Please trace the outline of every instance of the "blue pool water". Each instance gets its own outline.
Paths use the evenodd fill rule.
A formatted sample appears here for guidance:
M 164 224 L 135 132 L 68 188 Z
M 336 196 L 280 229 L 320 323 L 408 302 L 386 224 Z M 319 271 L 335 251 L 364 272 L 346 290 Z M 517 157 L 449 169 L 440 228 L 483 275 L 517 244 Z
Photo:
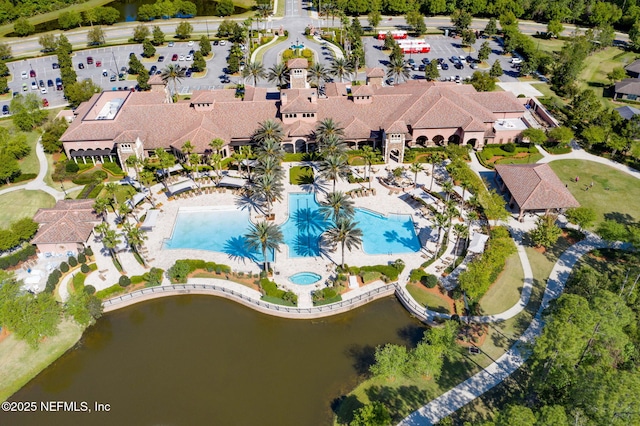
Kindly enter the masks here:
M 385 216 L 369 210 L 361 209 L 356 209 L 354 221 L 358 222 L 358 226 L 363 232 L 363 251 L 368 254 L 389 254 L 412 253 L 420 250 L 420 243 L 415 233 L 413 221 L 409 215 L 393 215 Z M 331 222 L 325 219 L 319 210 L 320 206 L 316 200 L 314 194 L 297 193 L 289 195 L 289 218 L 282 227 L 285 242 L 289 247 L 289 257 L 320 256 L 319 240 L 323 232 L 331 226 Z
M 164 248 L 169 249 L 199 249 L 225 253 L 234 258 L 246 258 L 259 262 L 263 261 L 262 253 L 258 250 L 252 250 L 248 248 L 244 235 L 250 230 L 249 212 L 244 210 L 185 210 L 181 209 L 178 213 L 171 239 L 165 241 Z M 269 261 L 273 261 L 273 253 L 271 253 Z
M 322 278 L 320 275 L 310 272 L 303 272 L 292 275 L 289 280 L 295 284 L 304 285 L 308 285 L 313 284 L 317 282 Z
M 181 209 L 176 217 L 172 238 L 165 242 L 164 249 L 198 249 L 225 253 L 234 258 L 247 258 L 253 261 L 263 261 L 260 251 L 248 249 L 244 236 L 250 229 L 249 211 L 243 210 L 197 210 L 193 211 Z M 363 249 L 365 253 L 391 255 L 416 252 L 420 250 L 420 244 L 415 232 L 413 221 L 409 215 L 383 215 L 366 209 L 356 209 L 355 220 L 363 233 Z M 331 221 L 323 218 L 314 194 L 297 193 L 289 195 L 289 218 L 281 227 L 285 243 L 289 248 L 289 257 L 321 256 L 320 237 L 331 225 Z M 274 254 L 269 256 L 272 261 Z

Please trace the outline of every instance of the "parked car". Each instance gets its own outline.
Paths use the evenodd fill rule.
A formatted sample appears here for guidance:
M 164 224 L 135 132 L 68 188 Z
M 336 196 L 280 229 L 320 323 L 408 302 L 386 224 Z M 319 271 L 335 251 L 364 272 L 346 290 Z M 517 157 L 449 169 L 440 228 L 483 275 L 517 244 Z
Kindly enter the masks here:
M 168 47 L 172 47 L 176 44 L 172 41 L 171 41 L 168 43 Z
M 150 69 L 149 73 L 150 75 L 154 75 L 157 69 L 157 66 L 153 65 Z
M 59 77 L 57 77 L 55 81 L 56 83 L 56 90 L 61 91 L 59 90 L 63 90 L 63 86 L 62 79 Z
M 459 58 L 455 55 L 450 58 L 450 62 L 455 64 L 456 63 L 459 61 Z
M 192 40 L 188 42 L 188 46 L 190 47 L 194 45 L 194 41 Z
M 474 59 L 469 55 L 466 58 L 466 62 L 469 64 L 475 63 L 477 61 Z
M 226 41 L 224 40 L 220 40 L 219 45 L 222 46 L 226 45 Z
M 89 56 L 88 58 L 87 56 L 87 64 L 90 65 L 94 63 L 93 57 Z
M 464 64 L 463 66 L 462 62 L 459 61 L 455 63 L 454 66 L 457 69 L 464 69 Z
M 411 58 L 406 61 L 407 65 L 410 65 L 408 66 L 413 67 L 415 64 L 415 60 Z
M 45 98 L 43 98 L 42 101 L 43 107 L 48 107 L 49 105 L 49 101 Z
M 419 71 L 425 71 L 426 67 L 426 65 L 424 64 L 420 64 L 418 68 Z
M 58 69 L 60 68 L 59 64 L 54 62 L 53 64 L 52 62 L 52 69 Z
M 179 57 L 178 54 L 173 54 L 171 60 L 173 61 L 177 61 Z
M 219 45 L 219 41 L 218 40 L 214 40 L 212 43 L 213 46 L 217 46 Z
M 179 57 L 179 61 L 184 61 L 185 59 L 185 55 L 180 55 Z
M 114 74 L 113 73 L 110 77 L 110 82 L 115 82 L 117 80 L 117 76 Z
M 126 66 L 122 66 L 120 70 L 121 73 L 127 73 L 127 68 Z
M 42 87 L 40 88 L 45 87 L 44 81 L 42 79 L 40 80 L 39 81 L 39 86 Z
M 27 83 L 23 83 L 22 88 L 23 91 L 27 91 L 28 89 Z
M 79 69 L 84 69 L 85 67 L 83 63 L 79 63 L 78 66 Z
M 21 75 L 21 78 L 24 79 L 28 79 L 29 77 L 29 75 L 27 71 L 23 71 Z
M 158 58 L 158 62 L 164 62 L 165 58 L 164 56 L 159 56 Z
M 54 83 L 53 80 L 49 79 L 47 81 L 47 86 L 50 87 L 54 87 Z
M 186 77 L 190 77 L 192 76 L 192 72 L 191 68 L 190 68 L 186 70 L 185 75 Z
M 31 83 L 31 90 L 37 90 L 38 88 L 38 86 L 36 82 L 34 81 L 32 82 Z
M 47 88 L 46 87 L 42 87 L 40 90 L 41 93 L 43 94 L 47 94 L 48 92 Z
M 102 72 L 102 76 L 107 77 L 108 75 L 108 71 L 107 69 L 103 69 Z
M 427 58 L 422 58 L 421 62 L 425 65 L 429 65 L 430 64 L 430 60 Z
M 185 58 L 186 61 L 191 61 L 193 60 L 193 56 L 191 55 L 187 55 Z
M 7 105 L 3 105 L 2 110 L 3 115 L 8 115 L 9 113 L 9 106 Z
M 36 77 L 36 73 L 35 70 L 30 70 L 30 74 L 29 74 L 31 78 L 35 78 Z
M 97 66 L 95 67 L 99 67 L 98 68 L 102 66 L 102 62 L 100 61 L 96 61 L 95 65 Z
M 195 54 L 195 50 L 192 49 L 188 52 L 190 53 L 188 54 L 193 56 Z
M 474 62 L 472 63 L 471 63 L 470 67 L 473 69 L 478 69 L 478 64 Z
M 447 63 L 443 62 L 442 64 L 441 62 L 441 66 L 442 70 L 447 70 L 449 69 L 449 65 Z
M 517 57 L 513 57 L 510 62 L 513 64 L 520 64 L 524 61 L 521 58 Z

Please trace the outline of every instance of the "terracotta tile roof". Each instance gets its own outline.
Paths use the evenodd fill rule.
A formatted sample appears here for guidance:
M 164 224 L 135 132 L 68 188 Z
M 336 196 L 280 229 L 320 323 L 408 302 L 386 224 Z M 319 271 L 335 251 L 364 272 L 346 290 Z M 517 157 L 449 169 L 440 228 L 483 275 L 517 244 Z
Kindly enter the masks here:
M 351 117 L 351 119 L 342 123 L 344 132 L 344 139 L 363 139 L 371 137 L 371 132 L 372 130 L 369 126 L 359 119 L 355 117 Z
M 366 71 L 366 77 L 377 78 L 384 78 L 386 74 L 384 69 L 379 67 L 374 67 L 370 68 L 366 68 L 365 73 Z
M 298 112 L 302 113 L 311 112 L 317 112 L 318 108 L 318 104 L 310 102 L 310 99 L 299 96 L 294 99 L 288 101 L 286 105 L 281 106 L 280 111 L 284 113 L 293 112 Z
M 548 164 L 539 164 L 496 165 L 495 169 L 504 182 L 506 186 L 521 210 L 541 210 L 563 208 L 578 207 L 579 203 L 572 195 L 548 165 Z
M 304 69 L 308 68 L 309 64 L 307 59 L 303 58 L 295 58 L 288 61 L 287 62 L 287 67 L 290 69 Z
M 161 75 L 157 74 L 155 74 L 149 78 L 148 83 L 150 85 L 163 85 L 165 84 L 163 80 L 162 79 Z
M 330 83 L 325 83 L 325 96 L 330 97 L 347 96 L 347 88 L 348 84 L 339 82 L 334 82 Z
M 33 244 L 46 243 L 52 244 L 61 243 L 85 243 L 88 239 L 95 225 L 100 222 L 100 218 L 93 209 L 94 199 L 88 199 L 86 200 L 66 200 L 58 201 L 54 207 L 49 209 L 39 209 L 34 216 L 34 220 L 41 225 L 32 241 Z
M 312 123 L 305 122 L 298 119 L 297 121 L 291 124 L 284 126 L 285 134 L 291 137 L 305 137 L 310 135 L 314 133 L 315 127 Z
M 374 94 L 374 89 L 372 86 L 366 85 L 355 85 L 357 86 L 352 86 L 351 91 L 352 95 L 357 96 L 369 96 Z
M 479 92 L 470 94 L 470 99 L 481 105 L 493 113 L 504 112 L 524 112 L 525 108 L 522 102 L 520 102 L 510 92 Z

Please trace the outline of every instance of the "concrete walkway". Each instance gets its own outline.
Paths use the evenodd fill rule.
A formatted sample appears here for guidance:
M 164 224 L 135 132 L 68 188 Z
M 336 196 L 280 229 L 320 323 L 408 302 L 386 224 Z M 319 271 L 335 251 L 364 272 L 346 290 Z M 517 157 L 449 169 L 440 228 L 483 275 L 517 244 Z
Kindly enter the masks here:
M 531 343 L 541 334 L 543 326 L 542 313 L 548 307 L 550 302 L 560 296 L 573 267 L 582 256 L 595 249 L 607 247 L 622 249 L 630 248 L 629 244 L 610 243 L 603 240 L 595 234 L 587 233 L 587 237 L 583 240 L 567 249 L 559 258 L 550 274 L 541 305 L 530 325 L 516 343 L 500 358 L 483 370 L 417 410 L 398 424 L 402 426 L 432 425 L 470 402 L 498 384 L 514 372 L 525 362 L 528 357 L 526 350 L 527 344 Z

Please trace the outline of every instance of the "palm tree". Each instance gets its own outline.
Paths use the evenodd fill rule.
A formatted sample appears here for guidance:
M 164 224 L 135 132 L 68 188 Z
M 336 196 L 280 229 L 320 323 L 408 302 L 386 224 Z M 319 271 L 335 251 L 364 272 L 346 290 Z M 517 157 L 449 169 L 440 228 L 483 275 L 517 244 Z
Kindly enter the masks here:
M 393 58 L 390 63 L 387 67 L 387 78 L 393 78 L 395 82 L 400 82 L 401 79 L 405 81 L 410 78 L 410 71 L 406 66 L 402 58 L 398 57 L 399 58 Z
M 214 139 L 210 141 L 209 145 L 214 153 L 220 153 L 220 152 L 226 142 L 223 139 L 219 138 L 214 138 Z
M 105 247 L 116 262 L 120 264 L 120 262 L 114 249 L 121 243 L 121 236 L 115 231 L 117 230 L 112 229 L 107 226 L 102 236 L 102 241 Z
M 371 167 L 376 158 L 376 154 L 372 147 L 368 145 L 366 145 L 362 147 L 362 157 L 365 162 L 367 166 L 368 177 L 369 183 L 369 189 L 371 189 Z
M 274 139 L 270 138 L 266 138 L 258 145 L 257 150 L 258 161 L 260 162 L 264 157 L 271 157 L 275 158 L 279 162 L 283 160 L 285 152 L 280 142 Z
M 325 136 L 322 142 L 319 147 L 320 151 L 324 157 L 331 156 L 344 156 L 347 150 L 347 146 L 339 135 L 329 135 Z
M 116 205 L 118 204 L 116 196 L 119 185 L 115 184 L 117 183 L 109 182 L 111 183 L 107 183 L 104 187 L 106 195 L 110 198 L 109 204 L 110 204 L 114 211 L 115 213 L 116 209 Z
M 453 231 L 456 236 L 456 247 L 458 247 L 459 242 L 462 237 L 466 241 L 469 235 L 469 228 L 462 224 L 457 224 L 455 225 L 454 226 Z M 455 268 L 456 264 L 454 263 L 453 267 Z
M 443 158 L 441 153 L 434 153 L 429 156 L 429 162 L 431 165 L 431 180 L 430 187 L 429 191 L 432 192 L 432 189 L 433 183 L 435 179 L 435 164 L 439 163 L 442 159 Z
M 264 261 L 264 270 L 266 274 L 269 270 L 269 266 L 267 254 L 267 250 L 279 250 L 279 245 L 284 242 L 284 238 L 279 226 L 274 223 L 264 221 L 252 224 L 249 231 L 245 236 L 248 246 L 253 249 L 260 249 L 262 253 Z
M 144 243 L 144 242 L 148 237 L 145 232 L 141 230 L 141 228 L 137 227 L 126 221 L 123 226 L 125 237 L 130 247 L 139 255 L 139 249 Z M 144 257 L 140 256 L 140 257 L 145 264 Z
M 346 175 L 349 170 L 349 166 L 347 160 L 344 156 L 331 155 L 328 156 L 320 163 L 319 168 L 320 175 L 325 179 L 333 181 L 333 192 L 335 192 L 335 187 L 337 179 Z
M 257 6 L 256 7 L 256 15 L 260 17 L 264 22 L 265 20 L 265 32 L 266 30 L 266 20 L 273 12 L 273 7 L 271 3 L 272 2 L 258 2 Z
M 350 251 L 354 248 L 359 248 L 362 243 L 362 238 L 363 234 L 361 229 L 357 227 L 357 223 L 346 217 L 343 217 L 338 219 L 334 226 L 330 228 L 325 232 L 324 237 L 333 245 L 340 244 L 342 253 L 341 266 L 343 268 L 345 267 L 344 256 L 345 247 Z
M 419 162 L 416 160 L 410 165 L 410 169 L 413 173 L 414 171 L 414 182 L 417 186 L 417 177 L 419 172 L 424 170 L 424 166 Z
M 330 137 L 334 136 L 339 138 L 344 135 L 344 129 L 339 126 L 332 118 L 327 118 L 318 123 L 314 132 L 315 140 L 321 145 Z
M 466 192 L 471 186 L 470 182 L 466 180 L 464 180 L 460 182 L 460 186 L 462 187 L 462 194 L 461 199 L 460 208 L 462 211 L 462 206 L 464 205 Z
M 218 182 L 221 178 L 221 175 L 222 157 L 219 153 L 214 153 L 209 156 L 209 164 L 214 168 L 217 178 Z
M 159 161 L 159 164 L 162 171 L 162 181 L 165 188 L 168 192 L 167 178 L 169 177 L 169 173 L 168 169 L 175 164 L 175 157 L 161 148 L 157 148 L 154 152 Z
M 478 220 L 479 216 L 477 212 L 474 210 L 470 210 L 467 214 L 467 221 L 468 227 L 471 227 L 474 221 Z
M 289 81 L 289 70 L 286 63 L 279 63 L 268 69 L 267 78 L 269 82 L 276 83 L 280 87 L 285 86 Z
M 256 173 L 259 175 L 271 173 L 280 179 L 284 177 L 284 172 L 278 158 L 274 156 L 268 156 L 266 155 L 261 157 L 256 168 Z
M 125 162 L 127 166 L 133 167 L 136 173 L 136 178 L 139 182 L 140 178 L 140 173 L 139 166 L 142 165 L 142 161 L 135 155 L 132 155 L 127 158 Z
M 284 137 L 284 132 L 280 123 L 272 119 L 268 119 L 261 123 L 252 136 L 252 140 L 256 143 L 259 144 L 263 141 L 268 138 L 281 142 Z
M 331 217 L 335 224 L 341 218 L 345 217 L 348 218 L 352 218 L 355 214 L 354 204 L 352 200 L 346 196 L 342 191 L 338 191 L 336 192 L 332 192 L 328 194 L 326 201 L 319 203 L 321 204 L 320 211 L 324 216 L 327 219 Z
M 442 190 L 445 194 L 445 202 L 449 201 L 451 192 L 453 190 L 453 186 L 454 186 L 451 180 L 446 180 L 441 184 L 441 188 Z
M 155 204 L 153 199 L 153 195 L 151 191 L 151 184 L 154 182 L 155 178 L 153 173 L 152 172 L 147 170 L 143 170 L 140 174 L 140 180 L 147 190 L 148 194 L 148 198 L 154 208 Z
M 127 203 L 123 203 L 118 206 L 118 211 L 117 213 L 119 217 L 119 219 L 121 223 L 126 221 L 127 216 L 133 211 L 129 206 Z
M 109 200 L 105 198 L 97 198 L 93 204 L 93 208 L 96 213 L 102 217 L 103 221 L 106 221 L 106 215 L 108 208 L 110 204 Z
M 330 73 L 340 79 L 341 82 L 343 82 L 344 76 L 349 77 L 353 71 L 350 63 L 346 59 L 342 58 L 334 58 L 331 65 L 330 69 Z
M 250 62 L 246 64 L 242 72 L 244 78 L 251 77 L 253 78 L 254 86 L 256 86 L 259 79 L 263 79 L 267 76 L 263 64 L 260 62 Z
M 277 200 L 281 200 L 284 191 L 284 187 L 280 179 L 274 173 L 262 174 L 255 184 L 255 191 L 264 198 L 267 206 L 267 212 L 270 216 L 271 214 L 273 202 Z
M 189 155 L 193 152 L 195 148 L 189 140 L 187 140 L 183 145 L 181 148 L 182 153 L 184 154 L 187 160 L 187 163 L 190 167 L 190 160 Z
M 247 161 L 251 159 L 254 155 L 252 147 L 250 145 L 241 146 L 239 151 L 241 154 Z M 247 168 L 248 178 L 250 182 L 251 180 L 251 169 L 248 163 L 247 164 Z
M 199 168 L 200 160 L 200 154 L 196 153 L 191 153 L 188 158 L 189 158 L 189 164 L 194 168 L 195 174 L 194 172 L 194 177 L 197 177 Z
M 444 214 L 440 213 L 436 213 L 434 218 L 435 220 L 435 225 L 437 226 L 438 230 L 438 235 L 435 252 L 434 257 L 438 255 L 440 247 L 441 241 L 441 233 L 445 226 L 447 225 L 448 221 L 448 217 Z
M 165 85 L 169 81 L 173 81 L 174 91 L 173 95 L 176 96 L 177 94 L 177 82 L 181 82 L 184 77 L 185 79 L 186 69 L 176 64 L 169 64 L 161 71 L 161 78 Z
M 321 82 L 325 82 L 329 77 L 329 73 L 327 69 L 320 63 L 314 63 L 308 70 L 308 78 L 309 82 L 315 81 L 317 88 L 321 87 Z

